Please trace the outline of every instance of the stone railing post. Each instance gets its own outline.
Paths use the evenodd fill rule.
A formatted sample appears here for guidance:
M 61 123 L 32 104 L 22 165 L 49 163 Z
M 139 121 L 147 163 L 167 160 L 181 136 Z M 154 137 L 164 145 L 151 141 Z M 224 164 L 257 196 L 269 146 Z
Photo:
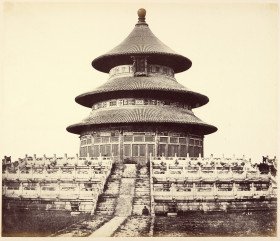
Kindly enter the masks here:
M 193 182 L 192 195 L 193 193 L 193 199 L 195 199 L 196 195 L 196 184 L 197 183 Z
M 57 188 L 57 198 L 60 199 L 61 186 L 61 182 L 59 180 L 57 184 L 58 185 Z
M 236 184 L 237 183 L 233 182 L 233 194 L 234 196 L 237 195 L 237 191 Z
M 30 177 L 32 181 L 33 179 L 33 174 L 34 170 L 33 169 L 33 165 L 31 165 L 30 173 Z
M 37 184 L 37 186 L 36 188 L 38 199 L 41 195 L 41 185 L 39 181 Z
M 77 174 L 76 169 L 76 165 L 74 165 L 73 170 L 72 177 L 75 181 L 76 180 Z
M 23 195 L 23 184 L 24 183 L 20 182 L 19 189 L 19 193 L 22 197 Z
M 77 165 L 79 161 L 79 156 L 77 152 L 75 157 L 76 161 Z
M 21 178 L 21 171 L 19 165 L 18 167 L 18 171 L 17 176 L 20 181 Z
M 218 192 L 217 194 L 217 186 L 215 181 L 213 184 L 213 190 L 212 188 L 213 192 L 213 195 L 216 196 L 217 196 Z
M 253 197 L 255 193 L 255 188 L 254 183 L 253 181 L 250 186 L 252 186 L 250 188 L 250 192 Z
M 152 155 L 150 152 L 150 171 L 149 169 L 150 173 L 150 202 L 151 202 L 150 204 L 151 208 L 150 212 L 152 217 L 156 216 L 155 215 L 154 204 L 154 197 L 153 182 L 153 174 L 152 159 Z
M 60 180 L 61 179 L 62 171 L 60 165 L 58 168 L 57 176 L 57 180 Z

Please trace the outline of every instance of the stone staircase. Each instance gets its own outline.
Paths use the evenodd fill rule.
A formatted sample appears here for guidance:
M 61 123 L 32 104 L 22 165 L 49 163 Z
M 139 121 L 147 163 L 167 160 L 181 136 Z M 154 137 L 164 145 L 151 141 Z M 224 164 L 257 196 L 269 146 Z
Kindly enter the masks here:
M 95 213 L 95 215 L 109 215 L 109 216 L 114 214 L 116 205 L 117 205 L 117 201 L 120 189 L 120 184 L 122 176 L 123 168 L 123 166 L 119 164 L 115 164 L 112 171 L 111 175 L 109 176 L 104 189 L 103 193 L 99 196 Z
M 52 236 L 61 237 L 85 237 L 90 235 L 112 219 L 115 211 L 115 209 L 119 195 L 121 179 L 122 178 L 123 166 L 120 164 L 115 164 L 112 168 L 111 173 L 106 182 L 103 193 L 99 196 L 96 207 L 94 215 L 91 215 L 86 219 L 76 223 L 64 229 L 59 231 Z
M 135 185 L 135 192 L 133 202 L 133 209 L 132 211 L 133 215 L 142 215 L 142 211 L 145 205 L 148 209 L 150 213 L 150 185 L 149 174 L 148 170 L 146 166 L 143 166 L 138 169 Z
M 131 215 L 132 211 L 133 195 L 134 197 L 135 187 L 135 175 L 136 175 L 134 171 L 129 171 L 129 173 L 123 173 L 127 175 L 123 175 L 121 182 L 121 187 L 119 192 L 119 196 L 117 204 L 116 209 L 115 215 L 118 216 L 126 217 L 130 215 Z M 130 164 L 130 166 L 128 169 L 127 165 L 125 169 L 136 170 L 135 165 Z
M 105 201 L 101 200 L 97 209 L 96 213 L 102 212 L 108 215 L 108 213 L 112 214 L 115 216 L 90 235 L 90 237 L 111 237 L 114 233 L 121 225 L 132 213 L 132 204 L 134 195 L 135 185 L 135 173 L 136 167 L 132 165 L 127 165 L 125 164 L 123 168 L 124 171 L 118 176 L 118 195 L 114 195 L 110 192 L 111 195 L 106 194 L 106 190 L 102 195 L 105 199 Z M 107 184 L 109 189 L 110 185 L 112 188 L 117 186 Z M 112 201 L 112 196 L 114 197 L 114 201 Z

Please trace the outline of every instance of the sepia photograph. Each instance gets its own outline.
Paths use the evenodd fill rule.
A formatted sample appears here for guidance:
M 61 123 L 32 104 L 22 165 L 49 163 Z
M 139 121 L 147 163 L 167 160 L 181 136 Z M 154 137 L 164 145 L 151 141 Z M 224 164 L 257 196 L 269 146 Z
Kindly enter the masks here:
M 2 63 L 0 84 L 1 136 L 0 152 L 2 163 L 1 237 L 119 237 L 248 237 L 277 238 L 277 164 L 279 157 L 279 6 L 277 1 L 254 0 L 250 1 L 205 1 L 201 0 L 145 1 L 45 0 L 41 1 L 5 0 L 0 3 L 1 17 L 1 57 Z

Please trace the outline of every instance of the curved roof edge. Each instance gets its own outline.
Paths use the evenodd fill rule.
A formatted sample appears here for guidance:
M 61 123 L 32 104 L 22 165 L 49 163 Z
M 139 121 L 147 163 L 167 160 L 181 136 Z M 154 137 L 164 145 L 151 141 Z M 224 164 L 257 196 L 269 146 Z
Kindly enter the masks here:
M 81 134 L 85 131 L 89 131 L 93 128 L 95 127 L 97 128 L 109 126 L 110 127 L 114 126 L 127 125 L 141 124 L 148 125 L 146 124 L 153 125 L 156 127 L 160 124 L 166 124 L 170 127 L 171 126 L 183 126 L 184 129 L 188 129 L 190 130 L 190 134 L 195 134 L 200 133 L 198 134 L 206 135 L 211 134 L 217 131 L 218 129 L 217 127 L 207 124 L 190 124 L 177 123 L 161 122 L 155 123 L 143 122 L 127 123 L 123 123 L 119 122 L 121 123 L 103 124 L 89 124 L 79 123 L 71 125 L 66 128 L 67 131 L 73 134 Z
M 121 124 L 132 125 L 136 123 L 156 124 L 157 123 L 179 125 L 183 125 L 191 127 L 191 130 L 195 132 L 195 131 L 200 130 L 204 134 L 209 134 L 218 131 L 216 127 L 205 123 L 195 116 L 191 111 L 181 108 L 176 108 L 169 106 L 148 106 L 142 107 L 137 107 L 114 108 L 110 109 L 101 109 L 92 111 L 90 116 L 80 123 L 72 125 L 67 127 L 67 131 L 77 134 L 79 134 L 84 130 L 90 127 L 104 125 L 119 125 Z
M 148 56 L 149 60 L 149 64 L 156 64 L 171 67 L 175 73 L 179 73 L 188 70 L 192 66 L 192 62 L 188 58 L 178 54 L 174 54 L 158 52 L 145 52 L 141 53 L 129 52 L 124 53 L 106 54 L 100 56 L 96 58 L 92 61 L 92 66 L 97 70 L 102 72 L 107 73 L 113 68 L 120 65 L 132 65 L 133 63 L 131 56 L 138 56 L 143 55 Z
M 143 19 L 137 23 L 134 28 L 128 36 L 118 45 L 110 51 L 96 58 L 92 61 L 92 65 L 96 70 L 107 73 L 114 67 L 120 65 L 132 64 L 131 56 L 139 55 L 143 55 L 148 56 L 148 60 L 150 64 L 157 64 L 172 67 L 175 73 L 183 72 L 191 67 L 192 63 L 188 58 L 177 53 L 170 48 L 162 42 L 153 34 L 148 25 L 145 21 L 145 18 L 141 18 Z

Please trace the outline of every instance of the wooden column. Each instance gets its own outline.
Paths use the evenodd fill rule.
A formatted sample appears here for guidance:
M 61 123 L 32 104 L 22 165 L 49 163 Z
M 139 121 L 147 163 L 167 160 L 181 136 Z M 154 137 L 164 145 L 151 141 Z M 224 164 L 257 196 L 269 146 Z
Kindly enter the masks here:
M 124 159 L 124 138 L 123 131 L 122 129 L 119 133 L 119 158 L 118 162 L 119 162 L 123 163 Z
M 154 153 L 155 157 L 162 155 L 161 154 L 160 152 L 159 154 L 159 143 L 158 132 L 156 129 L 155 136 L 155 152 L 154 150 L 155 155 Z

